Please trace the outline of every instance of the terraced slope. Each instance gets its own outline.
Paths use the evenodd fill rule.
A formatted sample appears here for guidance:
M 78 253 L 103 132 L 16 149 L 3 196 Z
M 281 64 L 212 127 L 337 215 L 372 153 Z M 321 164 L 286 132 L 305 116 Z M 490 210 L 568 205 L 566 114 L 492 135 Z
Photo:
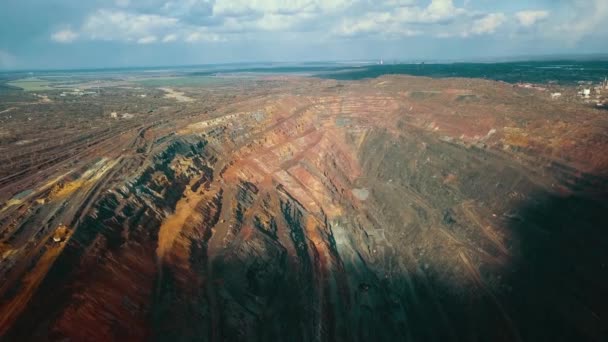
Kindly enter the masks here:
M 608 337 L 608 241 L 607 220 L 608 120 L 602 112 L 547 100 L 538 93 L 488 81 L 384 77 L 374 80 L 341 83 L 306 79 L 288 79 L 281 88 L 228 102 L 211 113 L 151 125 L 120 145 L 114 142 L 118 152 L 98 153 L 98 159 L 82 165 L 80 171 L 45 179 L 29 192 L 7 202 L 1 210 L 2 240 L 0 331 L 9 340 L 287 340 L 440 340 L 602 340 Z M 61 231 L 54 229 L 60 222 L 68 228 Z

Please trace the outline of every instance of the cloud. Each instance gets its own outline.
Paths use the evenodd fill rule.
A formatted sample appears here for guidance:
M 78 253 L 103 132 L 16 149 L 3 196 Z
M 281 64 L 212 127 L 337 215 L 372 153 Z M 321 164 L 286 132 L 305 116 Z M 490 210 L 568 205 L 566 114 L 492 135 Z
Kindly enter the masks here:
M 513 0 L 501 2 L 486 0 L 141 0 L 21 0 L 0 2 L 0 49 L 18 56 L 19 67 L 39 65 L 121 64 L 128 60 L 138 60 L 142 63 L 177 63 L 197 61 L 282 59 L 293 60 L 368 58 L 380 54 L 397 58 L 414 56 L 446 58 L 492 54 L 499 55 L 606 52 L 605 42 L 608 38 L 608 0 Z M 109 46 L 120 48 L 120 54 L 113 53 Z M 69 50 L 61 45 L 70 43 L 74 45 Z M 143 55 L 141 44 L 145 44 L 147 53 Z M 32 5 L 39 10 L 31 11 Z M 10 59 L 4 56 L 3 63 Z
M 67 43 L 77 38 L 92 40 L 127 42 L 133 42 L 139 44 L 150 44 L 160 42 L 167 43 L 176 41 L 181 38 L 185 42 L 217 41 L 221 40 L 217 34 L 210 32 L 208 27 L 192 25 L 183 21 L 179 18 L 157 14 L 147 14 L 135 13 L 120 9 L 100 9 L 86 17 L 82 25 L 77 32 L 66 30 L 58 32 L 53 35 L 53 40 Z
M 61 43 L 68 43 L 72 42 L 77 39 L 79 35 L 75 32 L 69 29 L 64 29 L 66 30 L 61 30 L 56 32 L 51 35 L 51 39 L 56 42 Z
M 539 11 L 523 11 L 517 12 L 515 16 L 519 23 L 521 25 L 525 27 L 530 27 L 541 21 L 546 19 L 549 15 L 548 11 L 537 10 Z
M 153 43 L 157 41 L 157 37 L 152 35 L 148 36 L 146 36 L 138 39 L 137 42 L 139 44 L 148 44 Z
M 203 32 L 191 32 L 185 36 L 185 41 L 189 43 L 194 43 L 204 41 L 219 41 L 221 40 L 219 36 L 215 34 L 211 34 Z
M 252 13 L 277 14 L 290 15 L 304 13 L 327 13 L 346 8 L 359 1 L 345 0 L 271 0 L 259 1 L 237 0 L 217 0 L 213 8 L 213 13 L 222 16 L 228 16 L 241 17 Z
M 407 37 L 426 33 L 431 34 L 436 33 L 437 27 L 431 24 L 446 24 L 459 18 L 466 17 L 467 11 L 463 8 L 459 8 L 455 6 L 452 0 L 433 0 L 425 7 L 421 7 L 414 1 L 391 1 L 389 0 L 378 6 L 378 10 L 370 11 L 358 16 L 343 18 L 340 24 L 331 31 L 338 36 L 354 37 L 362 35 L 375 35 L 389 38 L 400 37 Z
M 175 34 L 168 34 L 163 37 L 162 42 L 167 43 L 176 41 L 178 38 L 179 37 Z
M 505 14 L 501 13 L 492 13 L 474 21 L 471 29 L 469 32 L 474 35 L 490 34 L 495 32 L 502 24 L 504 24 L 507 18 Z
M 433 0 L 425 10 L 421 14 L 419 19 L 423 22 L 439 22 L 465 13 L 464 9 L 455 7 L 452 0 Z
M 264 31 L 283 31 L 296 29 L 299 25 L 304 30 L 303 24 L 310 20 L 314 19 L 315 15 L 308 12 L 303 12 L 299 13 L 285 14 L 281 13 L 265 14 L 261 17 L 252 21 L 247 25 L 249 30 Z
M 565 41 L 572 45 L 590 36 L 603 36 L 604 40 L 608 34 L 608 25 L 605 24 L 608 22 L 608 1 L 604 0 L 572 0 L 572 2 L 566 6 L 567 15 L 556 23 L 551 23 L 547 22 L 545 28 L 550 31 L 554 39 Z
M 415 36 L 442 37 L 467 37 L 479 35 L 495 34 L 504 24 L 505 32 L 519 22 L 520 26 L 529 27 L 548 18 L 548 11 L 524 10 L 510 14 L 485 12 L 472 7 L 472 1 L 436 0 L 260 0 L 150 0 L 146 1 L 114 0 L 114 8 L 98 9 L 83 18 L 83 23 L 77 30 L 56 32 L 52 40 L 70 43 L 73 39 L 116 41 L 146 44 L 177 42 L 191 43 L 221 41 L 241 41 L 251 39 L 293 39 L 314 37 L 321 40 L 355 39 L 361 37 L 384 40 Z M 580 2 L 599 1 L 595 0 L 571 0 Z
M 82 36 L 92 40 L 121 41 L 134 41 L 140 43 L 150 43 L 156 41 L 156 36 L 163 35 L 169 31 L 178 27 L 179 20 L 174 18 L 165 17 L 153 14 L 137 14 L 116 10 L 98 10 L 86 19 L 80 31 Z

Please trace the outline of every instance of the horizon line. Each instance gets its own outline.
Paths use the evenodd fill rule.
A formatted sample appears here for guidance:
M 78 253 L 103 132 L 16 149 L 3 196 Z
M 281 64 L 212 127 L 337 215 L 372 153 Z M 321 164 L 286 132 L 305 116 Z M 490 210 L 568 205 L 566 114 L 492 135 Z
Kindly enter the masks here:
M 441 58 L 437 59 L 429 58 L 414 58 L 410 59 L 393 57 L 384 58 L 381 56 L 376 59 L 330 60 L 288 61 L 245 61 L 218 63 L 185 64 L 165 65 L 142 65 L 120 66 L 97 66 L 68 68 L 28 68 L 4 69 L 0 68 L 0 73 L 64 72 L 109 71 L 115 71 L 133 69 L 141 69 L 145 70 L 160 69 L 181 68 L 210 66 L 233 66 L 251 64 L 251 65 L 274 64 L 280 65 L 291 64 L 295 66 L 305 64 L 319 64 L 324 63 L 347 64 L 378 65 L 378 61 L 384 61 L 384 65 L 401 65 L 425 63 L 435 64 L 476 63 L 500 63 L 536 61 L 608 61 L 608 52 L 598 52 L 596 53 L 589 53 L 569 54 L 565 53 L 547 54 L 521 55 L 485 57 L 457 58 Z

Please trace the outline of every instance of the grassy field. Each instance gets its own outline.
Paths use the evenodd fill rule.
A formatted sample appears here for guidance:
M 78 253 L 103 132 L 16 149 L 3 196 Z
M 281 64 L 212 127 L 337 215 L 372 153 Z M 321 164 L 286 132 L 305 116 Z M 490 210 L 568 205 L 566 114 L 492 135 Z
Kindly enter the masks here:
M 135 82 L 143 86 L 154 87 L 194 87 L 210 85 L 226 85 L 234 82 L 238 80 L 232 79 L 221 78 L 215 77 L 193 76 L 187 77 L 161 77 L 138 80 Z
M 37 91 L 54 90 L 51 86 L 54 82 L 42 79 L 36 78 L 25 78 L 19 79 L 14 81 L 8 82 L 7 85 L 20 88 L 24 90 L 30 92 Z

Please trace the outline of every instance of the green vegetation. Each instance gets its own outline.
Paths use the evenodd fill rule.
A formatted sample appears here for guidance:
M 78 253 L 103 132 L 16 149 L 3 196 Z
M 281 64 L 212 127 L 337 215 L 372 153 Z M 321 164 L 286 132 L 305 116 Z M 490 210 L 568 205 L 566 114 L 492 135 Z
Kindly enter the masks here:
M 468 78 L 482 78 L 512 83 L 523 82 L 542 83 L 555 82 L 561 84 L 576 84 L 580 81 L 600 83 L 608 74 L 608 61 L 599 60 L 597 61 L 541 61 L 494 63 L 464 63 L 442 64 L 420 64 L 370 65 L 362 67 L 322 72 L 318 73 L 316 77 L 341 80 L 357 80 L 377 77 L 390 74 L 401 74 L 439 78 L 453 77 Z
M 7 83 L 7 85 L 19 88 L 29 92 L 35 91 L 39 91 L 54 90 L 51 86 L 54 82 L 47 80 L 33 77 L 31 78 L 25 78 L 12 81 Z
M 442 92 L 438 91 L 414 91 L 410 93 L 410 95 L 411 97 L 417 99 L 428 99 L 436 96 Z
M 464 101 L 471 102 L 477 102 L 479 101 L 479 97 L 477 95 L 471 94 L 465 94 L 457 96 L 456 101 L 460 102 Z
M 231 83 L 235 81 L 235 79 L 222 78 L 216 77 L 187 76 L 186 76 L 184 77 L 160 77 L 145 79 L 140 79 L 135 82 L 141 85 L 149 87 L 194 87 L 210 85 L 226 85 Z

